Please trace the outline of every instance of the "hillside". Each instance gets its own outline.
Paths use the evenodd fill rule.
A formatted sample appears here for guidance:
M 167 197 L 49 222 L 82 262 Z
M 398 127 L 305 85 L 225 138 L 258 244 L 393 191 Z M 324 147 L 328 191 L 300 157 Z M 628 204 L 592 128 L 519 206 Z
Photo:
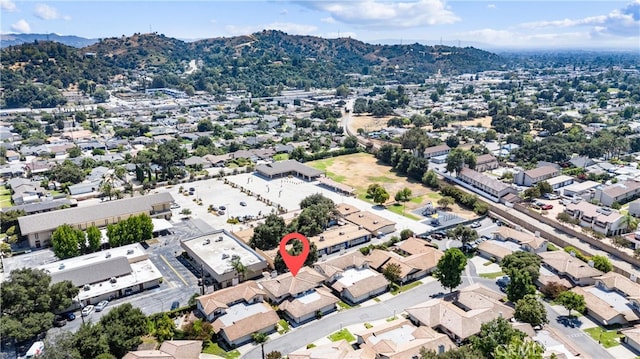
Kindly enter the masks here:
M 189 43 L 154 33 L 101 39 L 91 45 L 79 49 L 54 42 L 40 41 L 2 48 L 2 75 L 5 92 L 2 107 L 48 107 L 53 103 L 39 97 L 54 94 L 55 89 L 64 89 L 84 79 L 105 85 L 117 74 L 137 76 L 132 70 L 141 70 L 153 78 L 152 87 L 170 86 L 190 91 L 200 90 L 223 95 L 227 89 L 242 89 L 250 91 L 257 96 L 275 95 L 285 87 L 305 88 L 312 87 L 335 87 L 356 80 L 346 74 L 370 75 L 367 80 L 370 84 L 380 84 L 389 80 L 401 83 L 420 82 L 438 71 L 445 73 L 469 73 L 498 68 L 505 63 L 495 54 L 473 48 L 460 48 L 444 46 L 406 45 L 374 45 L 348 38 L 328 39 L 311 36 L 298 36 L 270 30 L 243 36 L 207 39 Z M 204 66 L 190 75 L 182 73 L 190 60 L 201 60 Z
M 31 43 L 35 41 L 52 41 L 78 48 L 88 46 L 98 41 L 98 39 L 91 39 L 70 35 L 69 36 L 50 33 L 52 34 L 0 34 L 0 48 L 6 48 L 4 47 L 14 46 L 26 43 Z

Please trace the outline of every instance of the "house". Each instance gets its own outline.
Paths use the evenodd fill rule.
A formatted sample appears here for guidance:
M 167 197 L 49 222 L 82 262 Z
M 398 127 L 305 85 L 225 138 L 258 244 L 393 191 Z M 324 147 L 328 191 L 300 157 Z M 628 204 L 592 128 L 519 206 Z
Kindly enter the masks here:
M 399 253 L 407 256 L 419 254 L 424 253 L 429 253 L 433 251 L 434 247 L 429 243 L 424 240 L 414 237 L 410 237 L 405 240 L 395 244 L 395 248 Z
M 388 282 L 383 275 L 369 268 L 369 262 L 358 250 L 323 262 L 316 263 L 314 267 L 316 271 L 325 276 L 325 283 L 331 287 L 340 297 L 353 304 L 361 302 L 385 292 L 388 287 Z
M 78 229 L 86 229 L 91 226 L 104 227 L 110 224 L 114 224 L 135 215 L 146 214 L 154 218 L 162 218 L 169 219 L 172 214 L 170 207 L 174 200 L 170 193 L 166 192 L 147 195 L 105 202 L 89 206 L 77 207 L 19 217 L 18 222 L 22 235 L 27 238 L 32 248 L 39 248 L 47 245 L 54 230 L 62 224 L 68 224 Z
M 430 159 L 430 158 L 438 156 L 447 155 L 450 151 L 451 150 L 449 146 L 445 144 L 441 144 L 443 145 L 439 145 L 426 148 L 423 153 L 423 157 L 426 159 Z
M 559 175 L 561 176 L 556 176 L 549 179 L 547 181 L 554 191 L 554 192 L 558 193 L 560 188 L 565 187 L 570 185 L 574 183 L 574 178 L 570 176 L 564 175 Z
M 573 285 L 584 286 L 595 284 L 596 280 L 595 278 L 603 275 L 604 273 L 595 268 L 572 255 L 564 251 L 550 251 L 537 254 L 542 258 L 542 263 L 547 269 L 556 274 L 569 280 Z
M 621 332 L 624 336 L 623 341 L 637 353 L 640 353 L 640 324 L 636 324 L 635 326 L 630 328 L 621 330 Z
M 548 165 L 525 171 L 521 171 L 517 173 L 514 179 L 514 182 L 519 185 L 530 187 L 535 185 L 539 182 L 544 181 L 553 177 L 558 176 L 562 173 L 560 170 L 554 166 Z
M 593 181 L 585 181 L 583 182 L 574 182 L 573 184 L 563 187 L 561 191 L 563 196 L 569 198 L 580 197 L 585 199 L 590 200 L 592 196 L 591 193 L 595 193 L 595 188 L 602 185 L 600 183 Z
M 216 288 L 224 288 L 235 285 L 242 281 L 260 276 L 267 267 L 267 263 L 265 259 L 242 241 L 230 233 L 225 230 L 218 230 L 193 238 L 181 241 L 181 246 L 185 251 L 194 261 L 197 267 L 199 267 L 213 279 L 213 283 Z M 238 261 L 244 267 L 244 271 L 239 272 L 234 265 L 234 261 Z
M 376 354 L 367 348 L 363 349 L 354 349 L 346 340 L 342 339 L 335 342 L 330 342 L 326 344 L 322 344 L 311 348 L 305 348 L 294 351 L 287 355 L 287 359 L 327 359 L 331 358 L 340 359 L 377 359 Z
M 44 201 L 8 207 L 1 209 L 0 210 L 4 212 L 13 210 L 18 211 L 20 210 L 25 212 L 26 215 L 31 215 L 31 214 L 47 212 L 64 208 L 77 206 L 77 201 L 74 199 L 61 198 L 57 199 L 53 199 L 50 197 L 46 197 Z
M 335 226 L 334 226 L 326 230 L 319 235 L 308 238 L 309 240 L 316 244 L 319 255 L 330 254 L 364 243 L 369 242 L 371 238 L 371 232 L 364 228 L 351 223 Z
M 468 184 L 474 188 L 493 197 L 491 199 L 497 202 L 503 197 L 510 193 L 516 195 L 518 194 L 516 189 L 507 184 L 504 183 L 495 178 L 487 176 L 469 168 L 463 168 L 458 175 L 458 179 Z
M 340 300 L 324 288 L 315 288 L 296 296 L 291 296 L 286 299 L 279 305 L 279 309 L 291 320 L 293 325 L 299 325 L 337 310 L 336 305 Z
M 580 168 L 585 168 L 594 165 L 595 163 L 593 160 L 588 157 L 584 156 L 577 156 L 569 160 L 569 162 L 573 167 Z
M 421 253 L 415 254 L 405 257 L 393 252 L 375 249 L 366 257 L 370 262 L 370 267 L 382 273 L 387 266 L 392 263 L 400 267 L 400 281 L 404 283 L 419 279 L 431 273 L 436 267 L 438 262 L 444 253 L 430 246 L 430 250 Z
M 432 299 L 417 305 L 407 308 L 408 319 L 416 325 L 424 325 L 447 334 L 455 343 L 459 343 L 480 332 L 481 324 L 501 317 L 508 319 L 513 317 L 514 309 L 505 305 L 500 300 L 505 296 L 477 283 L 440 298 Z
M 597 232 L 601 233 L 607 236 L 623 234 L 627 228 L 623 215 L 616 211 L 608 208 L 600 207 L 585 201 L 582 201 L 578 203 L 569 203 L 565 208 L 565 212 L 574 218 L 580 219 L 579 226 L 590 228 Z
M 503 226 L 491 233 L 494 235 L 494 239 L 498 240 L 515 242 L 521 246 L 523 250 L 534 253 L 547 252 L 547 240 L 537 235 Z
M 457 347 L 447 335 L 438 332 L 427 326 L 416 326 L 406 319 L 397 319 L 372 327 L 354 331 L 354 334 L 361 349 L 369 350 L 375 353 L 377 358 L 398 359 L 420 357 L 420 352 L 422 348 L 440 353 L 444 352 Z
M 477 248 L 478 254 L 483 257 L 490 260 L 494 260 L 498 263 L 502 261 L 504 257 L 513 253 L 513 250 L 504 245 L 500 245 L 497 241 L 489 240 L 480 243 Z
M 28 180 L 30 179 L 18 178 L 12 178 L 8 183 L 11 189 L 12 193 L 11 198 L 14 204 L 19 205 L 32 203 L 39 202 L 41 198 L 46 195 L 46 190 L 41 186 L 39 182 Z
M 273 278 L 261 280 L 259 283 L 260 287 L 265 291 L 267 298 L 271 303 L 278 304 L 290 297 L 298 297 L 312 291 L 316 288 L 321 286 L 326 277 L 309 267 L 303 267 L 295 277 L 289 272 L 277 276 Z
M 202 340 L 169 340 L 163 342 L 161 346 L 158 350 L 146 350 L 130 351 L 122 359 L 199 359 L 202 349 Z
M 475 171 L 480 172 L 488 171 L 499 168 L 499 163 L 496 157 L 490 154 L 484 154 L 479 156 L 478 156 L 476 160 L 476 164 L 474 168 Z
M 631 323 L 636 322 L 640 319 L 637 311 L 639 308 L 635 306 L 638 302 L 632 302 L 619 293 L 611 290 L 605 287 L 595 286 L 588 286 L 586 287 L 576 287 L 571 289 L 571 291 L 584 297 L 587 314 L 592 318 L 602 325 L 614 325 L 616 324 L 625 326 Z
M 629 215 L 636 217 L 640 217 L 640 199 L 637 199 L 629 203 L 629 206 L 628 211 Z
M 184 160 L 184 165 L 187 167 L 192 167 L 196 168 L 198 167 L 203 168 L 207 168 L 211 166 L 211 162 L 208 161 L 201 157 L 197 156 L 192 156 Z
M 236 346 L 252 341 L 252 333 L 259 332 L 268 334 L 274 331 L 279 318 L 276 312 L 269 304 L 265 302 L 266 294 L 255 281 L 247 281 L 235 286 L 226 288 L 196 298 L 197 309 L 211 322 L 215 333 L 229 345 Z
M 12 161 L 18 161 L 20 158 L 20 153 L 17 152 L 12 150 L 7 150 L 5 156 L 7 160 L 7 161 L 11 162 Z
M 68 187 L 69 193 L 73 196 L 75 196 L 100 191 L 101 184 L 103 179 L 95 179 L 92 181 L 87 181 L 75 184 Z
M 396 231 L 395 222 L 392 221 L 368 211 L 359 211 L 343 216 L 344 219 L 370 232 L 372 236 L 378 237 Z
M 622 204 L 627 202 L 632 199 L 637 198 L 640 194 L 640 181 L 629 180 L 628 181 L 616 183 L 605 187 L 598 187 L 595 192 L 594 199 L 598 201 L 605 206 L 610 206 L 615 202 Z

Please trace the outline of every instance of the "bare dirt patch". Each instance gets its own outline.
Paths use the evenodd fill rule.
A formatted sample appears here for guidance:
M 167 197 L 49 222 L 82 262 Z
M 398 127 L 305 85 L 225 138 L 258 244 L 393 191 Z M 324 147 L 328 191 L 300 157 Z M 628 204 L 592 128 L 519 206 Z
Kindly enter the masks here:
M 395 116 L 376 117 L 368 115 L 361 115 L 363 114 L 355 115 L 355 114 L 351 116 L 349 124 L 350 129 L 354 132 L 356 132 L 358 128 L 362 128 L 366 132 L 376 131 L 387 128 L 387 122 Z
M 412 190 L 412 200 L 405 204 L 407 212 L 424 206 L 429 202 L 436 204 L 441 195 L 418 182 L 413 181 L 392 171 L 390 166 L 379 164 L 373 155 L 364 153 L 348 155 L 310 162 L 306 164 L 326 172 L 327 176 L 338 182 L 346 184 L 356 189 L 357 198 L 369 201 L 366 197 L 366 190 L 370 184 L 377 183 L 384 187 L 390 195 L 389 204 L 394 202 L 394 196 L 397 192 L 406 187 Z M 451 211 L 464 218 L 472 218 L 476 215 L 472 212 L 461 208 L 456 204 L 449 207 Z
M 460 126 L 464 127 L 469 126 L 475 127 L 479 124 L 483 127 L 487 128 L 491 128 L 491 124 L 492 118 L 491 116 L 484 116 L 486 117 L 477 118 L 472 120 L 455 122 L 451 123 L 451 126 Z

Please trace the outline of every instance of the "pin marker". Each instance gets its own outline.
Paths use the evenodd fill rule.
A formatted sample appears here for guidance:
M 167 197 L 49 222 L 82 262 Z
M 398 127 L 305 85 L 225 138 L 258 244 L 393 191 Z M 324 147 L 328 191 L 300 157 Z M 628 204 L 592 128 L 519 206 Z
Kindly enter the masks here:
M 279 252 L 282 257 L 285 264 L 292 274 L 295 277 L 299 271 L 304 264 L 308 256 L 310 250 L 310 246 L 309 241 L 305 236 L 299 233 L 295 232 L 294 233 L 290 233 L 284 236 L 281 241 L 279 247 Z M 286 249 L 286 244 L 293 239 L 297 239 L 302 243 L 303 247 L 302 251 L 299 255 L 295 256 L 288 253 Z

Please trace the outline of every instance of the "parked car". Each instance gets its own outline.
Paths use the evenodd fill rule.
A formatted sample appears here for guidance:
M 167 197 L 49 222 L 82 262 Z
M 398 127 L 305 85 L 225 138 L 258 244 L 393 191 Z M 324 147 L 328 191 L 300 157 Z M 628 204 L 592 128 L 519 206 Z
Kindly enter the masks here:
M 555 200 L 559 198 L 556 194 L 548 193 L 547 192 L 544 196 L 544 198 L 551 200 Z
M 483 240 L 488 240 L 492 238 L 488 235 L 482 235 L 481 238 L 485 239 Z
M 470 228 L 477 228 L 481 227 L 481 223 L 478 221 L 473 221 L 475 222 L 471 223 Z
M 175 310 L 179 308 L 180 304 L 178 301 L 173 301 L 171 305 L 171 309 L 169 310 Z
M 540 207 L 544 205 L 544 203 L 540 201 L 536 201 L 535 204 L 536 206 L 540 206 Z
M 81 314 L 84 317 L 88 316 L 94 312 L 95 308 L 93 305 L 89 305 L 87 306 L 86 306 L 82 309 Z
M 67 312 L 69 313 L 64 313 L 62 316 L 68 321 L 72 321 L 76 319 L 76 317 L 74 313 L 72 312 Z
M 241 204 L 239 205 L 243 206 L 247 206 L 247 203 L 243 201 L 239 203 Z
M 219 209 L 223 211 L 227 209 L 226 208 L 225 206 L 220 206 Z
M 66 325 L 67 324 L 67 320 L 62 316 L 59 315 L 54 318 L 53 325 L 56 327 L 62 327 Z
M 553 208 L 553 205 L 549 204 L 546 204 L 540 207 L 542 208 L 540 209 L 545 210 L 549 210 Z
M 181 207 L 179 204 L 175 203 L 173 203 L 170 208 L 173 209 L 177 209 Z
M 110 302 L 106 300 L 102 300 L 104 301 L 99 302 L 95 307 L 96 312 L 99 312 L 103 310 L 109 303 Z

